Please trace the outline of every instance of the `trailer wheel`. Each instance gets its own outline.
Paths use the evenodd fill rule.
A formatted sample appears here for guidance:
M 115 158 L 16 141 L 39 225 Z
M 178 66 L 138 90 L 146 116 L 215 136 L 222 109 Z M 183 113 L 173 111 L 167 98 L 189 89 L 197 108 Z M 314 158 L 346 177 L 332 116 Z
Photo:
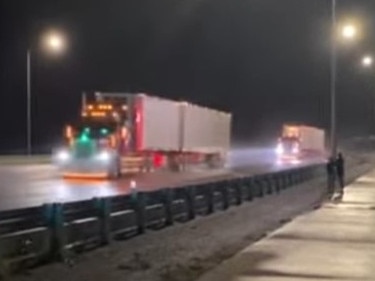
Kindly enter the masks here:
M 175 172 L 180 172 L 181 170 L 181 163 L 180 163 L 178 155 L 169 155 L 168 158 L 168 166 L 170 171 Z
M 225 162 L 223 158 L 220 154 L 211 154 L 206 156 L 206 163 L 210 169 L 215 169 L 222 168 L 225 166 Z

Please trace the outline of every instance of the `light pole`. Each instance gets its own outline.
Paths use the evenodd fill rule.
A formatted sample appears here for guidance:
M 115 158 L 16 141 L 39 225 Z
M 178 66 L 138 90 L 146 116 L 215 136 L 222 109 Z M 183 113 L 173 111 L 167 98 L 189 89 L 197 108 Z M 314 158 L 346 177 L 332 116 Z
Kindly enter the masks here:
M 337 0 L 332 0 L 331 15 L 332 24 L 331 55 L 331 103 L 331 132 L 330 136 L 331 142 L 330 153 L 332 157 L 336 157 L 337 151 L 337 106 L 336 102 L 337 88 L 337 45 L 338 47 L 337 40 L 338 40 L 337 33 L 338 29 L 336 12 L 337 12 Z M 348 41 L 354 40 L 357 35 L 357 28 L 351 24 L 347 24 L 342 27 L 340 37 Z
M 331 43 L 331 99 L 331 130 L 330 141 L 331 149 L 330 154 L 331 152 L 331 157 L 335 157 L 337 151 L 336 128 L 336 89 L 337 67 L 337 38 L 336 34 L 337 30 L 336 28 L 337 26 L 336 11 L 337 5 L 336 0 L 332 0 L 332 31 L 331 38 L 332 36 Z
M 26 135 L 27 133 L 27 155 L 31 157 L 32 151 L 32 115 L 31 104 L 32 100 L 31 83 L 31 59 L 32 53 L 30 47 L 27 51 L 27 67 L 26 65 L 27 71 L 27 114 L 26 118 L 27 130 Z M 45 47 L 48 51 L 59 52 L 63 51 L 65 44 L 64 37 L 63 39 L 62 35 L 55 32 L 47 33 L 44 38 L 44 43 L 43 41 Z
M 366 69 L 369 69 L 373 67 L 374 61 L 373 57 L 370 55 L 366 55 L 362 57 L 361 62 L 362 67 Z M 372 102 L 371 109 L 372 117 L 371 119 L 372 121 L 375 120 L 375 119 L 373 119 L 375 116 L 375 96 L 373 95 L 371 95 L 371 104 Z M 373 133 L 373 131 L 371 128 L 370 133 Z M 373 125 L 375 124 L 372 122 L 369 123 Z
M 32 150 L 32 141 L 31 139 L 32 135 L 32 131 L 31 108 L 31 52 L 29 48 L 27 51 L 27 118 L 26 122 L 27 124 L 27 155 L 31 156 Z

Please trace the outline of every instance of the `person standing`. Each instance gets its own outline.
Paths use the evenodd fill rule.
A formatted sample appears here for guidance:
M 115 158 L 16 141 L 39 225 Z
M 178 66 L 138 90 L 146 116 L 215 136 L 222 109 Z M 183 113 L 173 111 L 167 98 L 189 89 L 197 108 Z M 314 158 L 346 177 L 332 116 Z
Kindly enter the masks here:
M 333 195 L 335 188 L 335 177 L 336 179 L 335 173 L 336 175 L 335 166 L 335 161 L 333 157 L 330 157 L 327 162 L 326 166 L 327 176 L 327 192 L 329 196 Z
M 338 157 L 337 157 L 335 165 L 340 189 L 340 194 L 342 195 L 344 191 L 345 181 L 345 161 L 343 156 L 342 153 L 338 153 Z

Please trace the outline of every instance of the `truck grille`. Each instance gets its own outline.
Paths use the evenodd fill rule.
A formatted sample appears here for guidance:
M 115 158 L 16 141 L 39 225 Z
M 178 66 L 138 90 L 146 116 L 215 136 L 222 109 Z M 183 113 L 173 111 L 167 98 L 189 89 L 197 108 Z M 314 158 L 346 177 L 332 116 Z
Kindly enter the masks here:
M 78 142 L 75 144 L 74 155 L 77 158 L 87 158 L 91 157 L 94 153 L 95 148 L 91 142 L 86 143 L 82 143 Z

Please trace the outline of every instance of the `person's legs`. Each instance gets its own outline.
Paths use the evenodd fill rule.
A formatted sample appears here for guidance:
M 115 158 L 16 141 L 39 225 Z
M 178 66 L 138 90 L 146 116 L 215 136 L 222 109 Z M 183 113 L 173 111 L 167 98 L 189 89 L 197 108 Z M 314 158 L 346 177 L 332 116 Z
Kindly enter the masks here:
M 335 179 L 334 175 L 330 174 L 332 175 L 328 175 L 328 195 L 332 195 L 334 193 L 335 187 Z
M 339 182 L 340 192 L 340 194 L 343 194 L 344 192 L 344 176 L 342 175 L 341 174 L 338 178 Z

